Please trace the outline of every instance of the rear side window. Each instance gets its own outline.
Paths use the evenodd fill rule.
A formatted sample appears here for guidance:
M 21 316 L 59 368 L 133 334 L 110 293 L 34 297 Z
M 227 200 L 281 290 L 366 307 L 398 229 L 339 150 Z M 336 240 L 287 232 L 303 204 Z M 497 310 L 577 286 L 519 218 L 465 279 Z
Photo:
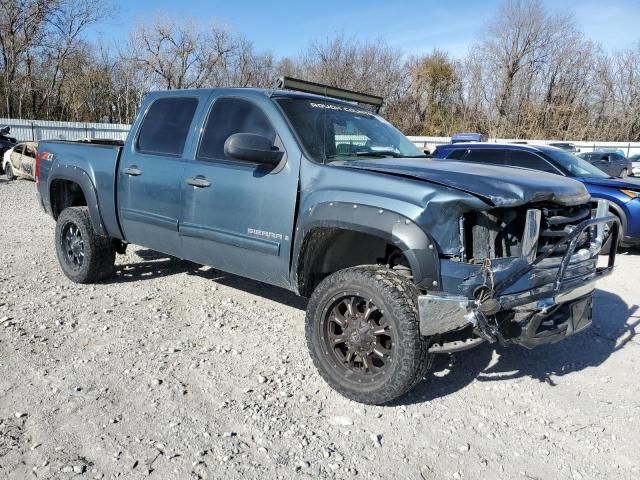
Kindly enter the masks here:
M 252 102 L 236 98 L 221 98 L 215 101 L 206 122 L 198 151 L 197 158 L 207 160 L 224 159 L 224 143 L 232 135 L 238 133 L 249 133 L 261 135 L 275 142 L 276 132 L 268 119 L 262 110 Z
M 490 149 L 469 149 L 463 159 L 465 161 L 475 162 L 482 163 L 498 165 L 505 165 L 506 150 Z
M 509 154 L 508 165 L 513 166 L 532 169 L 552 173 L 558 173 L 558 171 L 544 159 L 530 152 L 513 150 Z
M 197 105 L 197 99 L 185 97 L 174 97 L 172 98 L 160 98 L 152 103 L 144 119 L 138 136 L 137 145 L 139 151 L 146 153 L 175 156 L 179 156 L 182 154 L 191 124 Z

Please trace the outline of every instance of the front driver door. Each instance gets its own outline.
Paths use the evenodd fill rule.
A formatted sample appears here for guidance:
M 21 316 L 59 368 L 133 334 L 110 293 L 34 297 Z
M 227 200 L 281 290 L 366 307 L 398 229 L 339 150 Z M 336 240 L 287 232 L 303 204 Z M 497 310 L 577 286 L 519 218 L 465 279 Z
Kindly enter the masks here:
M 224 155 L 224 144 L 227 138 L 236 133 L 252 133 L 267 137 L 281 150 L 285 150 L 280 134 L 291 136 L 275 106 L 264 94 L 252 99 L 229 97 L 220 97 L 215 100 L 205 122 L 199 145 L 194 158 L 188 161 L 183 179 L 184 205 L 180 225 L 180 231 L 186 258 L 219 269 L 283 287 L 289 287 L 289 263 L 298 185 L 300 153 L 292 142 L 288 142 L 289 150 L 275 169 L 270 170 L 254 163 L 229 158 Z M 269 119 L 275 119 L 277 126 Z

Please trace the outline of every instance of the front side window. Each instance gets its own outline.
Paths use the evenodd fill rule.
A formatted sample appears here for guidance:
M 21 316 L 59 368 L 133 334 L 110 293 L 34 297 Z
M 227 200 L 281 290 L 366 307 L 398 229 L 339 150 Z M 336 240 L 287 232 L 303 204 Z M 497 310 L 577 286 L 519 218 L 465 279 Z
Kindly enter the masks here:
M 513 150 L 510 153 L 508 165 L 542 171 L 552 173 L 559 173 L 556 169 L 545 160 L 532 153 L 524 151 Z
M 153 102 L 149 108 L 141 126 L 137 142 L 138 150 L 145 153 L 174 156 L 182 155 L 188 134 L 198 103 L 197 99 L 186 97 L 173 97 L 169 98 L 161 98 Z
M 385 120 L 378 116 L 354 106 L 322 100 L 313 100 L 302 98 L 281 98 L 276 101 L 282 108 L 291 125 L 296 132 L 307 154 L 314 160 L 320 163 L 382 157 L 427 157 L 401 133 Z
M 249 133 L 264 136 L 274 143 L 276 138 L 276 131 L 262 110 L 252 102 L 236 98 L 221 98 L 215 101 L 206 122 L 198 151 L 197 157 L 204 160 L 225 159 L 224 144 L 231 135 L 238 133 Z
M 610 176 L 583 159 L 570 153 L 563 151 L 549 151 L 544 154 L 551 159 L 558 168 L 569 177 L 588 178 L 610 178 Z

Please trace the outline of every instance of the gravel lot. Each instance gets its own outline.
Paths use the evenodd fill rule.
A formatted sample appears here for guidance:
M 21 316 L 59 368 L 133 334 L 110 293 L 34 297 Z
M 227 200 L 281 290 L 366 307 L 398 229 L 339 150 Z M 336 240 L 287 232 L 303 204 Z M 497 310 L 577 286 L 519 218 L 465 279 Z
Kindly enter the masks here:
M 619 255 L 617 272 L 601 282 L 596 301 L 594 327 L 564 342 L 534 350 L 483 346 L 451 356 L 439 356 L 429 377 L 411 394 L 390 407 L 368 407 L 346 400 L 327 387 L 313 368 L 304 343 L 304 302 L 288 292 L 134 247 L 118 259 L 119 272 L 111 281 L 90 287 L 69 283 L 58 268 L 53 242 L 54 222 L 36 207 L 33 182 L 7 182 L 1 178 L 0 193 L 0 478 L 16 479 L 117 478 L 385 478 L 421 480 L 437 478 L 640 479 L 640 345 L 634 333 L 640 320 L 640 253 Z

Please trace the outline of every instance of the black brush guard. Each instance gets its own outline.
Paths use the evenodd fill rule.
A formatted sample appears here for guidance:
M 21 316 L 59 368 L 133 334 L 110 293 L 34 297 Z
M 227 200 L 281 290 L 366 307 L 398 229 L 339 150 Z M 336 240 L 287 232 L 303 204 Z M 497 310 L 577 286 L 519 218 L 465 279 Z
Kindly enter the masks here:
M 491 335 L 506 343 L 514 343 L 530 348 L 542 344 L 556 342 L 589 326 L 591 322 L 592 295 L 597 279 L 610 273 L 614 267 L 621 226 L 618 218 L 612 215 L 589 219 L 571 227 L 571 231 L 543 254 L 539 255 L 531 264 L 502 280 L 495 288 L 495 296 L 503 310 L 518 308 L 525 311 L 531 310 L 530 316 L 520 324 L 521 330 L 511 331 L 507 339 L 498 329 L 490 328 L 490 322 L 478 322 L 489 327 L 489 331 L 481 332 L 487 336 Z M 530 272 L 560 249 L 568 245 L 559 263 L 557 274 L 553 282 L 529 291 L 510 295 L 499 295 L 523 276 Z M 600 267 L 596 266 L 595 271 L 587 272 L 566 278 L 571 264 L 579 267 L 581 263 L 596 262 L 602 246 L 610 239 L 611 243 L 606 266 Z M 594 229 L 599 225 L 609 225 L 609 234 L 607 238 L 597 236 L 583 255 L 584 259 L 575 259 L 576 249 L 580 240 L 588 229 Z

